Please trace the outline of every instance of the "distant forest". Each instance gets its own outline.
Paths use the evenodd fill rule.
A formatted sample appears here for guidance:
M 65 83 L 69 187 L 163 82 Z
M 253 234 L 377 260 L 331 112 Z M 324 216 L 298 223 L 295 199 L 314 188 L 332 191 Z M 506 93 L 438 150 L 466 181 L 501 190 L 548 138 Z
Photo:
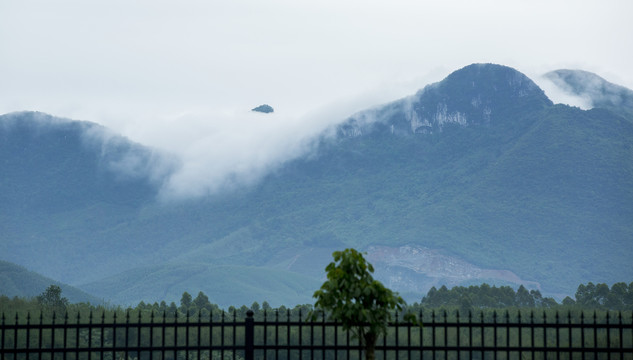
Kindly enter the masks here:
M 434 287 L 418 302 L 408 305 L 406 311 L 420 313 L 435 309 L 466 314 L 498 309 L 569 310 L 633 311 L 633 282 L 627 284 L 623 282 L 615 283 L 611 287 L 602 283 L 594 284 L 590 282 L 578 286 L 574 299 L 567 297 L 560 303 L 550 297 L 543 297 L 538 290 L 528 290 L 522 286 L 515 290 L 509 286 L 491 286 L 487 284 L 476 286 L 448 288 L 444 286 L 438 289 Z M 140 317 L 155 317 L 176 318 L 180 317 L 217 318 L 227 317 L 239 319 L 244 318 L 248 310 L 252 308 L 257 318 L 269 313 L 291 318 L 299 318 L 312 310 L 312 304 L 298 305 L 293 308 L 282 306 L 274 309 L 265 301 L 260 304 L 256 301 L 248 308 L 245 304 L 240 307 L 231 306 L 226 309 L 222 309 L 211 301 L 203 292 L 199 292 L 195 298 L 187 292 L 183 293 L 179 304 L 172 302 L 168 304 L 164 301 L 151 303 L 141 302 L 134 307 L 125 307 L 104 304 L 98 305 L 87 303 L 70 303 L 62 294 L 61 288 L 52 284 L 40 295 L 34 298 L 0 296 L 0 313 L 4 322 L 18 316 L 23 319 L 28 314 L 33 317 L 51 318 L 55 316 L 60 319 L 65 316 L 80 316 L 85 319 L 91 316 L 109 317 L 133 313 Z

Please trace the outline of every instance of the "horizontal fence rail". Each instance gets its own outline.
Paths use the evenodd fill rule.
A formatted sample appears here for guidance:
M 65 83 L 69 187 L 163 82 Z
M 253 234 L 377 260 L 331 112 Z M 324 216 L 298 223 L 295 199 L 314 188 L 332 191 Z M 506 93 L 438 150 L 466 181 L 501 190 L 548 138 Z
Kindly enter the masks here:
M 0 360 L 136 360 L 295 359 L 364 359 L 363 348 L 350 332 L 344 331 L 340 323 L 328 321 L 324 318 L 314 321 L 302 320 L 301 311 L 297 316 L 263 311 L 254 316 L 249 310 L 245 317 L 233 315 L 171 317 L 153 314 L 125 315 L 106 319 L 105 315 L 97 316 L 54 317 L 47 319 L 43 317 L 5 318 L 4 313 L 0 320 Z M 494 312 L 463 315 L 432 311 L 427 314 L 419 314 L 422 325 L 397 320 L 389 324 L 386 334 L 378 339 L 376 346 L 376 359 L 633 359 L 633 315 L 623 316 L 622 312 L 611 312 L 599 317 L 595 312 L 572 317 L 571 313 L 559 314 Z

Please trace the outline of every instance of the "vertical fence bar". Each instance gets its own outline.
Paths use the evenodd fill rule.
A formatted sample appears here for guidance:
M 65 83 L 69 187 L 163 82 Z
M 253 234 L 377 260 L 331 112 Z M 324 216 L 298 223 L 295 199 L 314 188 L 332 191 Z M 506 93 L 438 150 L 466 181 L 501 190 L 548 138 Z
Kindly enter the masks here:
M 102 352 L 100 354 L 100 360 L 103 359 L 103 349 L 105 341 L 105 334 L 104 336 L 105 328 L 105 311 L 102 312 L 102 313 L 100 325 L 100 333 L 99 346 L 102 350 Z
M 41 310 L 40 313 L 39 320 L 38 339 L 38 349 L 42 350 L 42 346 L 43 340 L 42 341 L 43 332 L 43 314 Z M 42 356 L 42 352 L 38 352 L 38 359 L 41 360 Z M 2 345 L 1 343 L 0 346 Z
M 14 337 L 13 350 L 16 350 L 18 347 L 18 331 L 19 317 L 17 311 L 15 315 L 15 320 L 14 324 L 15 326 L 13 333 L 14 333 Z M 13 360 L 16 360 L 16 355 L 14 355 Z
M 190 312 L 187 308 L 186 312 L 185 331 L 185 344 L 186 348 L 185 353 L 185 359 L 189 360 L 189 356 L 190 336 Z
M 383 353 L 383 359 L 386 359 L 387 357 L 387 349 L 386 351 L 387 343 L 387 338 L 388 332 L 386 332 L 382 338 L 383 340 L 383 348 L 385 348 L 384 352 Z
M 244 337 L 245 345 L 245 360 L 253 360 L 254 356 L 254 322 L 253 315 L 254 315 L 253 311 L 249 309 L 247 312 L 247 317 L 245 320 L 245 339 Z
M 263 343 L 266 347 L 268 344 L 268 338 L 267 333 L 268 335 L 267 326 L 268 328 L 267 321 L 267 310 L 265 309 L 263 309 L 263 319 L 264 323 L 263 328 L 264 333 L 263 334 Z M 264 348 L 263 355 L 264 360 L 268 359 L 267 358 L 267 350 L 265 349 Z
M 3 311 L 0 318 L 0 324 L 2 328 L 2 331 L 0 335 L 0 350 L 4 349 L 5 347 L 5 334 L 6 330 L 5 319 L 5 315 Z M 0 360 L 5 360 L 5 355 L 4 357 L 5 352 L 4 351 L 0 351 Z
M 407 358 L 410 359 L 411 359 L 411 352 L 412 354 L 411 347 L 411 332 L 413 327 L 409 325 L 408 327 L 407 325 Z
M 445 359 L 448 358 L 448 352 L 446 348 L 448 344 L 448 335 L 447 316 L 447 312 L 445 309 L 443 312 L 443 324 L 444 336 L 443 343 L 445 348 L 444 353 L 444 357 Z
M 399 357 L 399 348 L 398 350 L 399 342 L 399 331 L 398 318 L 398 314 L 396 310 L 395 317 L 395 337 L 394 344 L 396 348 L 395 352 L 396 354 L 396 359 L 400 358 Z M 387 354 L 386 349 L 384 355 L 386 358 Z M 386 337 L 387 335 L 388 334 L 383 335 Z
M 556 310 L 556 326 L 554 327 L 556 335 L 556 344 L 553 346 L 556 347 L 556 360 L 559 360 L 560 358 L 560 318 L 558 315 L 558 310 Z
M 506 359 L 509 359 L 510 355 L 510 349 L 509 351 L 510 345 L 510 331 L 509 316 L 509 312 L 510 311 L 506 310 L 505 315 L 505 319 L 506 337 L 505 342 L 506 352 L 505 350 L 506 355 Z
M 139 308 L 138 313 L 136 328 L 136 333 L 137 337 L 136 346 L 137 359 L 139 359 L 140 360 L 142 356 L 141 351 L 141 344 L 142 324 L 141 326 L 142 320 L 142 312 Z M 149 330 L 151 334 L 151 325 L 149 329 Z M 149 345 L 151 349 L 151 339 Z M 152 308 L 151 313 L 153 313 L 153 309 Z
M 224 348 L 225 342 L 224 338 L 225 334 L 225 313 L 226 312 L 222 311 L 221 316 L 220 333 L 221 345 L 220 343 L 221 348 L 220 352 L 221 358 L 223 360 L 225 359 L 224 354 Z
M 597 332 L 597 314 L 596 310 L 594 310 L 593 315 L 593 325 L 594 323 L 593 332 L 593 342 L 594 350 L 594 354 L 596 357 L 598 353 Z
M 522 324 L 521 310 L 519 308 L 517 317 L 517 321 L 518 327 L 517 325 L 518 335 L 518 345 L 519 349 L 518 354 L 519 358 L 522 358 L 523 350 L 522 335 L 523 331 Z
M 618 320 L 619 328 L 619 339 L 620 355 L 619 359 L 623 359 L 624 355 L 623 336 L 623 331 L 624 329 L 622 321 L 622 312 L 620 311 L 618 312 L 618 316 L 619 322 Z
M 432 310 L 431 319 L 431 334 L 432 354 L 432 358 L 435 359 L 436 355 L 436 333 L 436 325 L 435 327 L 436 321 L 436 317 L 435 310 Z
M 160 352 L 161 360 L 165 359 L 166 349 L 165 350 L 166 344 L 165 336 L 166 334 L 166 323 L 167 315 L 166 310 L 163 310 L 162 326 L 161 331 L 161 350 Z
M 75 356 L 75 360 L 79 360 L 80 337 L 79 335 L 81 327 L 80 326 L 81 319 L 80 318 L 80 312 L 81 311 L 77 310 L 76 322 L 75 337 L 75 345 L 76 349 Z
M 536 345 L 536 338 L 534 335 L 534 325 L 535 327 L 534 320 L 534 310 L 530 310 L 530 325 L 531 323 L 530 330 L 530 344 L 532 348 L 531 354 L 532 356 L 531 360 L 534 360 L 534 356 L 536 353 L 535 349 Z
M 468 313 L 468 358 L 471 359 L 473 358 L 473 313 L 469 308 Z
M 179 354 L 178 347 L 178 332 L 179 324 L 178 320 L 179 314 L 178 316 L 178 311 L 177 309 L 174 318 L 173 322 L 174 324 L 174 341 L 173 339 L 174 345 L 174 349 L 173 351 L 174 359 L 178 359 L 178 352 Z
M 27 319 L 26 326 L 27 324 L 26 331 L 26 344 L 27 354 L 30 347 L 30 312 L 31 311 L 27 312 Z M 28 356 L 26 360 L 30 360 L 28 358 Z
M 88 333 L 87 354 L 87 360 L 91 360 L 92 358 L 92 341 L 93 321 L 93 311 L 91 310 L 89 311 L 88 320 Z
M 572 346 L 573 340 L 572 342 L 573 333 L 572 335 L 571 316 L 571 312 L 572 311 L 568 310 L 567 315 L 568 336 L 569 359 L 571 360 L 573 356 Z
M 338 360 L 338 350 L 336 349 L 338 346 L 338 325 L 336 321 L 334 323 L 334 344 L 335 348 L 334 353 L 334 360 Z M 324 315 L 325 317 L 325 314 Z
M 322 360 L 325 360 L 326 350 L 325 345 L 326 347 L 326 340 L 325 321 L 325 314 L 323 313 L 321 317 L 322 321 L 322 343 L 323 347 L 322 354 Z
M 233 359 L 236 359 L 237 353 L 237 334 L 236 330 L 237 310 L 234 310 L 233 313 L 232 332 L 232 345 L 234 350 L 233 351 Z
M 310 322 L 309 326 L 308 324 L 310 331 L 310 339 L 309 343 L 310 349 L 310 359 L 314 359 L 314 323 L 312 322 Z
M 497 312 L 498 311 L 494 310 L 493 315 L 493 325 L 494 323 L 493 330 L 493 344 L 494 348 L 493 357 L 495 360 L 497 359 L 497 350 L 496 352 L 497 346 Z
M 212 351 L 213 343 L 213 327 L 214 329 L 213 320 L 213 308 L 210 312 L 209 317 L 209 351 L 208 349 L 209 355 L 209 359 L 213 359 L 213 349 Z
M 301 321 L 301 308 L 299 308 L 298 316 L 299 314 L 298 323 L 298 341 L 297 345 L 299 346 L 299 350 L 298 351 L 299 355 L 298 359 L 301 359 L 302 357 L 302 352 L 303 352 L 300 346 L 302 343 L 303 338 L 302 333 L 302 329 L 303 327 Z
M 287 359 L 289 360 L 290 358 L 290 353 L 291 337 L 290 320 L 291 322 L 290 315 L 290 309 L 287 309 L 286 313 L 286 317 L 287 327 L 286 326 L 287 333 Z
M 609 310 L 607 310 L 607 351 L 611 348 L 611 330 L 609 327 Z M 610 359 L 611 359 L 611 351 L 607 352 L 607 358 Z
M 275 326 L 275 341 L 276 345 L 279 345 L 279 325 Z M 276 310 L 275 311 L 275 321 L 278 325 L 279 323 L 279 313 L 278 309 Z M 278 358 L 279 356 L 279 350 L 277 347 L 275 350 L 275 358 Z
M 547 314 L 545 310 L 543 310 L 543 315 L 542 319 L 543 325 L 543 348 L 544 346 L 543 354 L 543 358 L 547 358 L 547 332 Z
M 130 311 L 131 310 L 127 309 L 125 314 L 125 318 L 124 331 L 123 330 L 125 342 L 124 359 L 128 360 L 129 356 L 129 348 L 128 344 L 129 340 L 129 335 L 130 315 Z
M 63 343 L 62 341 L 63 350 L 62 355 L 63 353 L 63 359 L 66 360 L 67 358 L 67 351 L 66 351 L 68 343 L 67 344 L 68 338 L 67 340 L 68 322 L 68 314 L 66 311 L 64 318 L 64 323 L 62 335 Z
M 154 352 L 154 328 L 155 318 L 154 311 L 152 308 L 150 315 L 149 339 L 149 345 L 150 349 L 149 356 L 149 360 L 153 360 Z
M 484 325 L 484 314 L 482 309 L 480 312 L 480 325 L 481 337 L 480 344 L 482 348 L 480 352 L 482 360 L 483 359 L 485 358 L 485 331 L 486 327 Z
M 350 336 L 349 331 L 346 331 L 346 339 L 347 353 L 346 360 L 349 360 L 350 358 Z
M 585 347 L 585 333 L 586 329 L 584 326 L 585 322 L 584 317 L 584 310 L 581 310 L 580 318 L 581 330 L 581 348 L 584 349 Z M 583 351 L 581 354 L 581 356 L 582 360 L 586 359 L 585 358 L 585 354 L 587 354 Z
M 424 329 L 425 328 L 421 327 L 419 329 L 419 333 L 420 353 L 420 359 L 424 358 L 423 357 L 424 351 Z M 424 324 L 423 315 L 423 311 L 421 308 L 419 311 L 419 315 L 420 323 L 423 324 Z
M 112 359 L 116 359 L 116 355 L 115 350 L 117 346 L 116 347 L 117 331 L 117 325 L 116 327 L 117 321 L 117 314 L 116 309 L 113 316 L 112 335 L 113 339 L 112 350 Z
M 196 355 L 197 360 L 200 360 L 201 356 L 202 349 L 201 347 L 202 343 L 201 336 L 202 324 L 201 313 L 201 309 L 198 313 L 197 330 L 196 342 L 197 348 L 196 352 L 197 356 Z

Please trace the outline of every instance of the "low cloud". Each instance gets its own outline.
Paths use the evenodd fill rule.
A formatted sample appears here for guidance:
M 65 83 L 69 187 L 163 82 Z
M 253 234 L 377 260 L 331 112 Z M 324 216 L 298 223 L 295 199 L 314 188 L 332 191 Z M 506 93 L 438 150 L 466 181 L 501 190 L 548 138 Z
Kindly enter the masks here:
M 543 75 L 532 78 L 537 84 L 554 103 L 559 104 L 564 104 L 577 107 L 586 110 L 591 109 L 593 106 L 592 99 L 586 95 L 583 96 L 572 93 L 569 88 L 560 85 L 561 83 L 556 82 L 552 79 L 545 76 L 546 75 Z
M 174 156 L 176 165 L 169 160 L 170 177 L 163 177 L 162 197 L 167 198 L 203 196 L 254 183 L 289 160 L 312 153 L 316 136 L 358 111 L 407 96 L 461 67 L 476 62 L 502 63 L 519 69 L 537 64 L 563 64 L 580 59 L 624 78 L 631 87 L 631 48 L 603 39 L 631 32 L 630 1 L 611 6 L 585 0 L 575 4 L 573 17 L 567 3 L 472 1 L 426 3 L 407 1 L 379 2 L 334 2 L 305 3 L 277 0 L 266 2 L 247 0 L 220 2 L 190 0 L 179 2 L 141 0 L 104 2 L 31 0 L 0 2 L 0 42 L 3 46 L 0 62 L 0 113 L 25 110 L 35 110 L 69 118 L 97 122 L 130 139 Z M 554 86 L 541 85 L 553 100 L 587 108 L 587 100 L 569 96 Z M 137 157 L 112 163 L 120 172 L 136 173 L 145 167 Z M 250 109 L 266 102 L 275 108 L 275 113 L 267 115 L 251 113 Z M 599 26 L 586 26 L 597 18 L 604 19 Z M 516 26 L 516 14 L 521 14 L 524 26 Z M 424 77 L 439 70 L 441 76 Z
M 155 177 L 159 174 L 165 174 L 164 169 L 172 169 L 163 179 L 160 195 L 161 200 L 169 200 L 207 196 L 240 189 L 255 184 L 265 176 L 289 161 L 314 154 L 320 138 L 333 136 L 335 126 L 356 112 L 385 101 L 389 92 L 369 94 L 329 104 L 318 109 L 304 114 L 284 113 L 283 108 L 275 108 L 275 112 L 267 114 L 250 111 L 246 105 L 243 109 L 231 111 L 200 111 L 181 114 L 171 117 L 165 116 L 151 121 L 140 119 L 136 121 L 128 120 L 120 131 L 133 140 L 171 155 L 167 164 L 154 163 L 153 166 L 160 166 L 158 171 L 147 171 Z M 124 172 L 136 172 L 139 167 L 138 157 L 132 154 L 132 158 L 116 162 Z
M 181 116 L 174 120 L 178 122 L 177 126 L 155 129 L 151 142 L 178 155 L 181 165 L 165 182 L 161 191 L 162 197 L 168 199 L 211 195 L 224 191 L 231 191 L 237 188 L 254 184 L 265 175 L 287 161 L 310 152 L 314 145 L 313 139 L 329 125 L 309 118 L 295 118 L 280 114 L 263 114 L 244 111 L 233 114 L 189 114 Z

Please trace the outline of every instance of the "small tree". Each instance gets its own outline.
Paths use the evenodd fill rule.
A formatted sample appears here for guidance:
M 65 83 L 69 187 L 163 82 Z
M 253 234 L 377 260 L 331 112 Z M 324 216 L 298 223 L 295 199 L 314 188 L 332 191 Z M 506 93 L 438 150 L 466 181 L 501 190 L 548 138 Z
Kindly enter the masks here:
M 185 291 L 182 295 L 180 302 L 181 306 L 180 307 L 180 311 L 183 313 L 187 314 L 189 308 L 192 304 L 192 297 L 189 293 Z
M 326 267 L 327 279 L 312 297 L 316 298 L 315 309 L 328 313 L 330 318 L 341 322 L 344 329 L 351 332 L 357 338 L 365 348 L 365 359 L 374 360 L 375 344 L 378 336 L 385 333 L 393 310 L 401 310 L 405 304 L 403 299 L 371 276 L 374 270 L 372 265 L 366 262 L 362 254 L 354 249 L 347 249 L 343 251 L 337 251 L 333 253 L 334 261 Z M 411 316 L 407 316 L 410 320 Z
M 60 286 L 54 285 L 50 285 L 43 293 L 37 296 L 37 301 L 42 305 L 52 310 L 60 312 L 64 312 L 70 301 L 66 298 L 61 296 L 62 290 Z
M 197 296 L 193 301 L 193 304 L 199 309 L 204 309 L 202 308 L 210 309 L 211 305 L 208 296 L 201 291 L 200 291 Z

